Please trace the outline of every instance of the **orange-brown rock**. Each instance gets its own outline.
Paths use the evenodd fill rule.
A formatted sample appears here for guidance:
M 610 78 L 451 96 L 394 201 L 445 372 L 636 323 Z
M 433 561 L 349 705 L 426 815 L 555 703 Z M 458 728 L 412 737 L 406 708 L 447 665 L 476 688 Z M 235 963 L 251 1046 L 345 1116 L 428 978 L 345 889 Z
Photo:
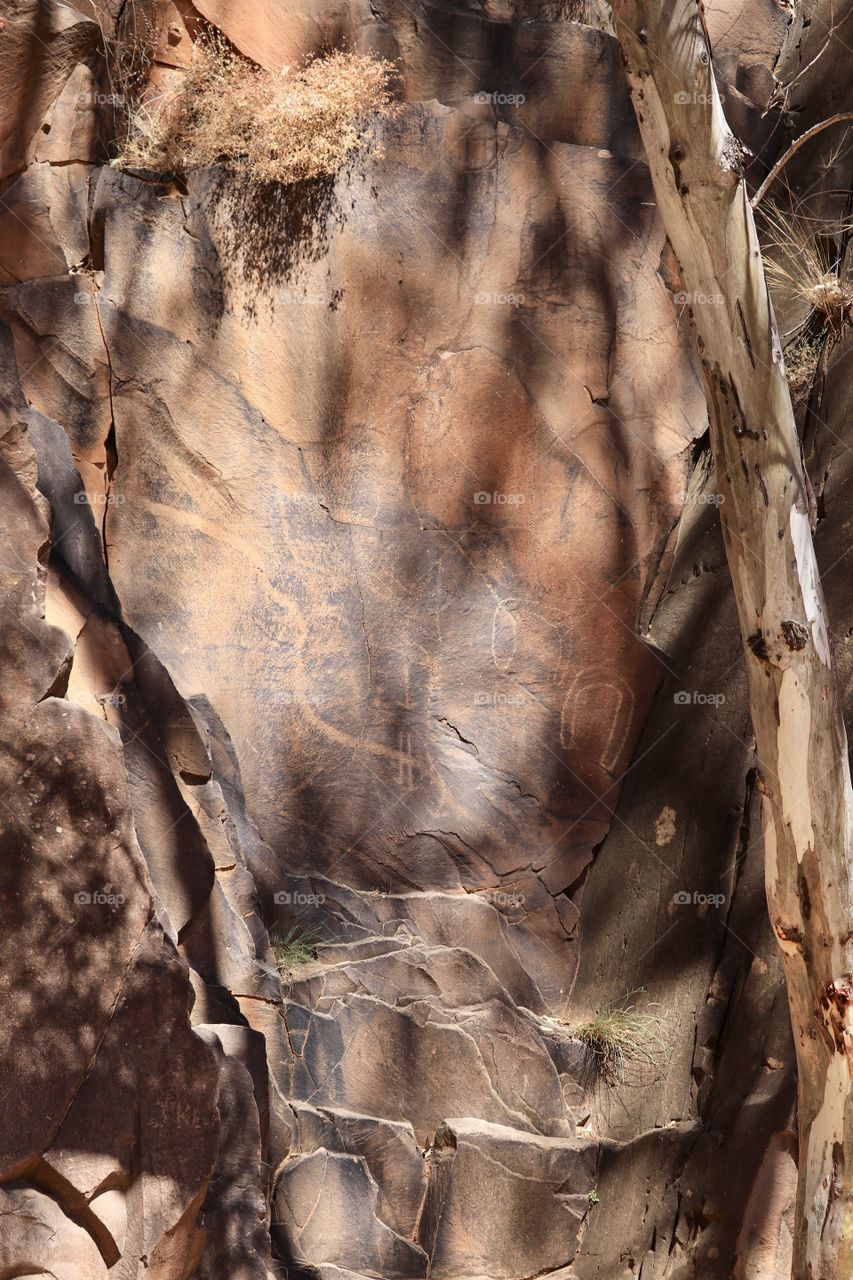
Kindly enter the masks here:
M 232 2 L 0 0 L 0 311 L 2 683 L 0 689 L 4 1046 L 0 1083 L 0 1273 L 50 1272 L 64 1280 L 267 1280 L 280 1272 L 332 1280 L 396 1278 L 607 1280 L 631 1277 L 779 1280 L 786 1255 L 793 1072 L 780 972 L 766 922 L 739 644 L 702 440 L 708 422 L 689 338 L 690 305 L 661 231 L 613 38 L 600 5 L 568 18 L 560 6 Z M 341 42 L 398 60 L 402 106 L 334 180 L 259 189 L 221 167 L 171 176 L 109 165 L 111 111 L 103 42 L 153 22 L 151 83 L 177 85 L 203 20 L 268 70 Z M 706 6 L 731 113 L 764 166 L 776 143 L 777 109 L 763 119 L 784 24 L 770 2 Z M 851 604 L 833 562 L 844 564 L 848 354 L 840 349 L 827 373 L 824 553 L 844 675 Z M 666 1025 L 651 1060 L 608 1083 L 572 1030 L 627 994 Z M 312 955 L 287 957 L 288 930 Z

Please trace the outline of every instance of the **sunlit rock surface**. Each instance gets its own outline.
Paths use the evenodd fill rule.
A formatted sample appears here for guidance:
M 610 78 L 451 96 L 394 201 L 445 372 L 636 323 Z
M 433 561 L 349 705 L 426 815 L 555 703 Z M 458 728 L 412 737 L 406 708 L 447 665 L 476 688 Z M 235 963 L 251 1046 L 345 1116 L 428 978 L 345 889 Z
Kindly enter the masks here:
M 402 107 L 336 180 L 256 191 L 220 168 L 177 179 L 111 168 L 102 45 L 119 5 L 0 1 L 0 221 L 3 684 L 0 690 L 4 1034 L 0 1264 L 4 1274 L 265 1280 L 272 1275 L 591 1280 L 640 1276 L 779 1280 L 790 1252 L 792 1061 L 781 972 L 766 922 L 743 669 L 702 435 L 707 421 L 677 270 L 659 225 L 613 38 L 604 19 L 581 26 L 553 7 L 203 1 L 142 6 L 158 28 L 157 71 L 179 75 L 202 16 L 267 68 L 339 40 L 400 60 Z M 757 2 L 708 8 L 728 111 L 755 150 L 772 134 L 762 116 L 786 22 L 780 10 Z M 571 1031 L 618 1000 L 636 1002 L 654 1018 L 655 1042 L 613 1082 Z M 842 553 L 846 368 L 842 352 L 832 366 L 826 519 L 817 538 L 830 566 Z M 313 958 L 279 970 L 268 932 L 305 931 Z M 850 603 L 840 572 L 825 580 L 845 673 Z

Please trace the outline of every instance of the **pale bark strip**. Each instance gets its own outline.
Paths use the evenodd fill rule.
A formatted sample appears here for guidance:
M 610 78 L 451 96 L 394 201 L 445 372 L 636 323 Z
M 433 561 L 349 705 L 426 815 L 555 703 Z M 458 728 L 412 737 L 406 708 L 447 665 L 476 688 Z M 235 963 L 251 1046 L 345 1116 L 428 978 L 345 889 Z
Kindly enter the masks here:
M 767 893 L 770 917 L 783 954 L 798 1061 L 800 1150 L 794 1280 L 849 1280 L 853 1275 L 853 889 L 853 796 L 823 601 L 811 536 L 807 488 L 778 335 L 741 168 L 741 148 L 726 125 L 696 0 L 614 0 L 616 27 L 663 224 L 680 264 L 685 290 L 697 300 L 690 310 L 705 378 L 725 542 L 744 640 L 763 797 Z

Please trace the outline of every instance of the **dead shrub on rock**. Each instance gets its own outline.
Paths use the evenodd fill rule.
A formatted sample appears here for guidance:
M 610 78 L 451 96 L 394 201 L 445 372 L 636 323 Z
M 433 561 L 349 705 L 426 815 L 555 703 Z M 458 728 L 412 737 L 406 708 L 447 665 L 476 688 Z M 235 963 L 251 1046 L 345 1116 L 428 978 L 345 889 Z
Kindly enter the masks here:
M 368 55 L 339 51 L 305 61 L 302 65 L 268 72 L 242 56 L 216 30 L 203 33 L 195 43 L 192 60 L 178 88 L 158 94 L 151 89 L 128 107 L 125 140 L 115 163 L 122 167 L 141 167 L 173 174 L 223 164 L 258 183 L 291 184 L 335 173 L 347 158 L 367 144 L 372 120 L 392 112 L 391 80 L 395 70 L 390 63 Z

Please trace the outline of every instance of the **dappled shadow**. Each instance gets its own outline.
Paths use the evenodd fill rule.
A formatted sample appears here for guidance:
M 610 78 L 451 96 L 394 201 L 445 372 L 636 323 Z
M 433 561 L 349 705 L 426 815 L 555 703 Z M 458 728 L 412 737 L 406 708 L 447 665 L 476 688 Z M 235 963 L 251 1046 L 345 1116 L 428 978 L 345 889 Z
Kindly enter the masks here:
M 581 969 L 578 1004 L 645 986 L 652 1001 L 682 981 L 672 1099 L 688 1104 L 691 1079 L 715 1134 L 731 1123 L 712 1063 L 692 1063 L 693 1018 L 721 961 L 727 1002 L 744 976 L 720 916 L 670 913 L 676 891 L 706 892 L 705 874 L 720 875 L 746 919 L 725 918 L 749 944 L 758 925 L 756 883 L 736 874 L 743 785 L 745 709 L 730 615 L 716 665 L 693 665 L 728 588 L 695 554 L 699 598 L 657 653 L 635 631 L 675 513 L 679 462 L 664 465 L 656 446 L 673 364 L 687 363 L 664 308 L 640 338 L 644 353 L 615 374 L 638 266 L 651 253 L 650 190 L 642 168 L 532 137 L 506 106 L 472 104 L 450 117 L 415 107 L 389 129 L 390 160 L 365 165 L 371 180 L 259 187 L 219 170 L 189 183 L 195 232 L 208 213 L 224 288 L 196 296 L 179 272 L 171 310 L 122 339 L 110 331 L 121 466 L 140 525 L 114 525 L 117 565 L 149 541 L 163 554 L 162 579 L 123 577 L 180 687 L 204 687 L 236 736 L 254 816 L 276 850 L 283 885 L 296 875 L 324 874 L 372 902 L 389 894 L 453 898 L 476 915 L 488 891 L 517 963 L 535 978 L 542 1009 L 564 1010 L 578 953 L 577 910 L 582 888 L 589 980 Z M 147 772 L 170 784 L 168 811 L 187 861 L 178 864 L 193 911 L 199 910 L 191 816 L 167 774 L 171 690 L 128 625 L 141 696 L 126 713 L 133 734 L 148 715 L 154 728 L 138 737 Z M 134 207 L 145 230 L 120 244 L 135 269 L 125 298 L 114 272 L 114 305 L 132 310 L 158 288 L 157 228 L 169 227 L 169 247 L 184 243 L 176 190 L 146 195 L 138 183 Z M 509 24 L 477 23 L 484 48 L 467 49 L 468 17 L 448 12 L 441 32 L 479 60 L 471 86 L 509 91 L 523 83 Z M 189 926 L 181 940 L 210 987 L 226 987 L 227 939 L 212 919 Z M 391 1056 L 416 1094 L 432 1082 L 420 1027 L 404 1020 Z M 289 293 L 310 296 L 325 258 L 344 306 L 325 305 L 315 328 L 300 334 Z M 435 949 L 480 945 L 472 931 L 437 920 L 410 924 Z M 726 725 L 703 707 L 674 705 L 675 680 L 725 694 Z M 261 369 L 253 384 L 247 349 L 216 340 L 230 295 Z M 236 355 L 238 391 L 227 402 L 233 416 L 213 419 L 232 389 L 200 375 Z M 266 854 L 258 852 L 267 924 L 284 914 Z M 188 412 L 172 428 L 159 410 L 172 390 Z M 606 142 L 617 141 L 623 94 L 605 122 Z M 364 1086 L 384 1090 L 386 1065 L 364 1069 Z M 203 342 L 189 323 L 194 302 L 210 324 Z M 546 82 L 544 63 L 523 84 L 532 98 Z M 116 183 L 105 195 L 120 210 L 132 191 Z M 645 1111 L 630 1098 L 624 1129 L 635 1129 Z M 713 1059 L 722 1033 L 712 1026 L 701 1045 Z M 180 343 L 198 362 L 167 368 Z M 134 383 L 143 388 L 144 417 L 129 410 Z M 273 492 L 284 473 L 297 504 Z M 653 718 L 645 716 L 662 679 L 668 680 Z M 653 365 L 659 385 L 642 380 L 641 362 Z M 585 873 L 611 823 L 614 833 Z M 637 761 L 618 804 L 623 773 Z M 111 599 L 102 581 L 91 598 Z
M 583 943 L 572 1004 L 581 1020 L 631 990 L 640 1008 L 659 1016 L 667 1047 L 654 1088 L 600 1087 L 587 1095 L 596 1128 L 631 1144 L 643 1130 L 672 1126 L 658 1141 L 657 1165 L 664 1183 L 721 1206 L 693 1245 L 703 1276 L 730 1277 L 746 1206 L 773 1134 L 789 1125 L 795 1093 L 795 1065 L 780 958 L 769 923 L 764 892 L 763 853 L 739 627 L 714 504 L 688 506 L 668 590 L 651 622 L 677 676 L 664 682 L 638 744 L 635 763 L 621 795 L 615 822 L 589 873 L 582 902 Z M 618 1244 L 644 1254 L 654 1233 L 665 1238 L 677 1228 L 666 1204 L 644 1223 L 629 1223 Z M 607 1194 L 613 1194 L 637 1157 L 632 1145 L 608 1162 Z M 609 1260 L 614 1252 L 601 1221 L 594 1219 L 582 1253 Z M 702 458 L 705 488 L 698 491 L 713 494 Z

